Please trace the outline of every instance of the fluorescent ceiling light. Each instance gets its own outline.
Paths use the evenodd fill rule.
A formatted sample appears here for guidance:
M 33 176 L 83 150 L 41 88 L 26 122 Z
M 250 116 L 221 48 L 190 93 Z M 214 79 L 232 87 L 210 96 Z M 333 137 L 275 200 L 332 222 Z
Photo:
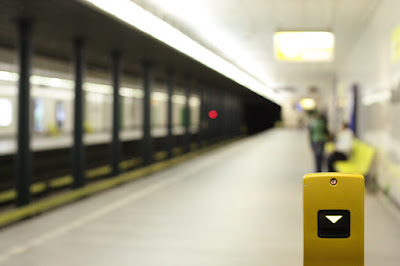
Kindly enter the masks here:
M 74 84 L 75 83 L 71 80 L 57 78 L 53 78 L 41 76 L 34 75 L 30 77 L 30 82 L 35 85 L 47 86 L 48 87 L 66 88 L 68 89 L 73 88 Z
M 41 86 L 57 88 L 70 89 L 70 90 L 74 89 L 75 81 L 67 79 L 54 78 L 42 76 L 32 75 L 30 79 L 31 84 Z M 88 92 L 104 94 L 112 94 L 113 88 L 109 85 L 102 84 L 96 83 L 85 82 L 83 85 L 83 89 Z M 120 94 L 121 96 L 137 98 L 143 98 L 144 94 L 142 90 L 133 88 L 122 87 L 120 90 Z M 5 81 L 12 81 L 17 82 L 19 78 L 19 74 L 14 72 L 0 71 L 0 80 Z
M 144 92 L 142 90 L 131 88 L 122 87 L 119 92 L 121 96 L 137 98 L 143 98 L 144 96 Z
M 34 75 L 30 77 L 30 82 L 35 85 L 43 86 L 53 88 L 74 89 L 74 81 L 66 79 L 53 78 Z M 112 86 L 98 83 L 85 82 L 83 85 L 83 89 L 88 93 L 90 99 L 94 101 L 99 101 L 104 98 L 93 96 L 93 94 L 103 94 L 110 95 L 114 92 Z M 62 91 L 55 91 L 39 88 L 34 88 L 32 91 L 32 95 L 36 97 L 45 97 L 47 96 L 55 98 L 72 98 L 68 92 L 63 93 Z M 119 91 L 120 95 L 125 97 L 142 98 L 144 97 L 144 91 L 139 89 L 126 87 L 122 87 Z M 18 81 L 19 77 L 18 73 L 4 71 L 0 71 L 0 80 L 11 81 Z M 151 98 L 161 101 L 167 101 L 168 97 L 167 93 L 161 92 L 151 92 Z M 172 95 L 172 102 L 182 104 L 186 104 L 186 97 L 182 95 Z M 189 100 L 189 105 L 199 105 L 201 100 L 193 95 Z
M 289 61 L 332 61 L 333 58 L 335 39 L 333 32 L 313 31 L 287 31 L 285 32 L 275 32 L 274 37 L 275 55 L 278 60 Z
M 0 80 L 9 81 L 18 81 L 19 77 L 19 75 L 17 73 L 5 71 L 0 71 Z
M 84 90 L 88 92 L 104 94 L 111 94 L 113 93 L 113 89 L 111 86 L 107 85 L 100 84 L 94 83 L 89 83 L 85 82 L 83 85 Z
M 90 4 L 136 28 L 144 32 L 179 51 L 210 68 L 214 70 L 256 93 L 277 103 L 280 104 L 281 100 L 281 96 L 256 79 L 229 62 L 207 49 L 184 34 L 164 21 L 155 16 L 130 0 L 79 0 Z

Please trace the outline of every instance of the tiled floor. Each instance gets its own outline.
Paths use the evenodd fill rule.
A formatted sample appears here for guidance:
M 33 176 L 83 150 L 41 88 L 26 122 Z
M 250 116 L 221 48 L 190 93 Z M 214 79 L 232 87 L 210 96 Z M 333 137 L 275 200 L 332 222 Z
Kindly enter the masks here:
M 312 170 L 312 160 L 305 132 L 279 129 L 267 132 L 235 143 L 162 172 L 51 212 L 0 231 L 0 265 L 14 266 L 27 265 L 33 266 L 94 265 L 98 266 L 121 265 L 162 265 L 181 266 L 204 265 L 233 266 L 237 265 L 252 266 L 264 265 L 283 266 L 302 265 L 302 176 Z M 400 265 L 400 219 L 387 203 L 371 195 L 366 195 L 365 237 L 366 265 L 375 266 Z

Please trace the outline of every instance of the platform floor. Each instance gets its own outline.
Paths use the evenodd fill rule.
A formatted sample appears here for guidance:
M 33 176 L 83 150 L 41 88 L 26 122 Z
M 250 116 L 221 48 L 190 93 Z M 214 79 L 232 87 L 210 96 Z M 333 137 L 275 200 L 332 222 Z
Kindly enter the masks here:
M 4 229 L 0 231 L 0 265 L 15 266 L 27 265 L 34 266 L 85 266 L 89 265 L 104 266 L 114 265 L 173 266 L 237 266 L 257 266 L 262 265 L 287 266 L 302 265 L 302 176 L 312 170 L 312 159 L 305 132 L 292 130 L 276 129 L 229 145 L 148 177 L 100 194 Z M 400 221 L 398 213 L 387 203 L 372 195 L 366 195 L 365 237 L 366 266 L 394 266 L 400 263 Z

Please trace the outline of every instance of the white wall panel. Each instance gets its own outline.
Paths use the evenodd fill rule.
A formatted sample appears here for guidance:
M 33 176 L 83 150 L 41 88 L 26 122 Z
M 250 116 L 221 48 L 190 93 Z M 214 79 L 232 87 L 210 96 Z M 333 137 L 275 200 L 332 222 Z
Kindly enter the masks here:
M 340 70 L 338 77 L 339 83 L 348 91 L 354 83 L 359 83 L 361 98 L 366 97 L 378 97 L 383 91 L 392 90 L 398 86 L 400 79 L 400 61 L 394 63 L 391 59 L 391 39 L 392 33 L 400 24 L 400 18 L 397 11 L 400 10 L 400 1 L 394 0 L 383 0 L 380 4 L 373 17 L 368 23 L 364 31 L 358 41 L 351 50 L 351 52 Z M 391 196 L 400 202 L 400 134 L 398 123 L 400 116 L 400 106 L 398 102 L 394 102 L 389 99 L 383 99 L 369 105 L 361 104 L 360 109 L 359 128 L 361 138 L 367 141 L 376 147 L 378 152 L 376 160 L 377 164 L 377 175 L 380 186 L 388 190 Z

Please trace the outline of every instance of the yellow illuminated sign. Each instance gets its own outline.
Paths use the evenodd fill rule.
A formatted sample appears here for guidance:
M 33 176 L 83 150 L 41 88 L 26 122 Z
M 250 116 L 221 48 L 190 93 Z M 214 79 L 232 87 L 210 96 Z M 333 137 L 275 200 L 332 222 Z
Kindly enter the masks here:
M 317 173 L 304 176 L 303 181 L 303 201 L 304 235 L 304 266 L 364 266 L 364 179 L 362 175 L 356 174 L 328 173 Z
M 300 103 L 301 107 L 305 110 L 311 110 L 315 108 L 316 106 L 316 101 L 314 99 L 310 98 L 305 98 L 301 99 L 299 103 Z
M 282 32 L 275 32 L 274 37 L 275 56 L 278 60 L 289 61 L 329 61 L 333 60 L 334 44 L 335 40 L 333 32 L 313 31 L 284 31 Z

